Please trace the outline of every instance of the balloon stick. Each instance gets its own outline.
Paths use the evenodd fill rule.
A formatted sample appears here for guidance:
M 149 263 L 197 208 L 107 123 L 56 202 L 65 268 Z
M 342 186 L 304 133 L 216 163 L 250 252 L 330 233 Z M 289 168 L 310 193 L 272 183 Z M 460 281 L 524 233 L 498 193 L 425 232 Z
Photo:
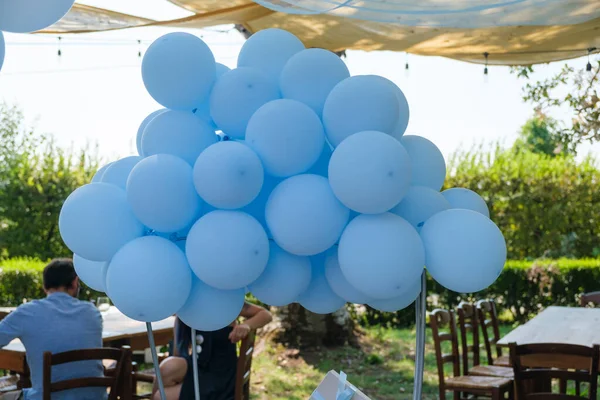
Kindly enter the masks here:
M 198 357 L 196 331 L 193 327 L 191 330 L 192 342 L 192 359 L 193 373 L 194 381 L 195 399 L 200 400 L 199 378 L 198 373 L 198 365 L 197 361 Z
M 416 339 L 415 362 L 415 370 L 414 383 L 413 400 L 420 400 L 422 395 L 422 388 L 423 380 L 425 351 L 426 317 L 426 272 L 423 272 L 421 279 L 421 291 L 415 302 L 416 312 Z
M 160 370 L 156 348 L 152 327 L 150 322 L 146 322 L 146 325 L 149 342 L 151 352 L 155 371 L 159 389 L 160 394 L 162 400 L 166 400 L 167 399 Z

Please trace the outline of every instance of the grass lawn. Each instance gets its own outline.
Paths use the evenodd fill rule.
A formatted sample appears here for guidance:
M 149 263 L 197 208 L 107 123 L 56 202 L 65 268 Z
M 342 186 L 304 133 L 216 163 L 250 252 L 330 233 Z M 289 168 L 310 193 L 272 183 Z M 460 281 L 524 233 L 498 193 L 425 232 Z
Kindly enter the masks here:
M 261 351 L 258 345 L 259 354 L 254 357 L 252 373 L 252 398 L 258 400 L 276 399 L 289 400 L 307 400 L 329 370 L 342 370 L 347 373 L 349 381 L 374 400 L 412 399 L 413 383 L 415 329 L 406 329 L 367 328 L 360 340 L 361 348 L 322 348 L 309 351 L 299 351 L 268 342 Z M 427 336 L 423 399 L 438 399 L 436 359 L 429 328 Z M 512 329 L 508 326 L 501 326 L 501 334 L 504 335 Z

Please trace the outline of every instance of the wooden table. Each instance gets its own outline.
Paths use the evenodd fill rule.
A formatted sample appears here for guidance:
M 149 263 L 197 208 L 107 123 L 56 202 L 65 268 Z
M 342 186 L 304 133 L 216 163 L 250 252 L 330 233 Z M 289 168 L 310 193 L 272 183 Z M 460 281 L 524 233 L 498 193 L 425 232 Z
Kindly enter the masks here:
M 149 347 L 145 323 L 133 320 L 127 317 L 116 309 L 115 307 L 111 307 L 103 316 L 103 330 L 102 334 L 104 347 L 119 347 L 125 344 L 131 346 L 132 350 L 144 350 Z M 27 365 L 24 346 L 19 339 L 15 339 L 6 346 L 0 350 L 0 369 L 13 371 L 23 375 L 28 376 L 29 373 Z M 170 317 L 164 320 L 152 323 L 152 328 L 157 346 L 167 345 L 173 336 L 174 317 Z M 3 308 L 0 311 L 8 311 L 11 309 Z
M 509 343 L 525 344 L 544 343 L 558 343 L 580 345 L 591 347 L 595 344 L 600 344 L 600 309 L 586 308 L 552 307 L 548 307 L 533 319 L 509 333 L 498 342 L 499 346 L 507 347 Z M 526 367 L 560 367 L 561 360 L 550 359 L 528 357 Z M 589 368 L 589 361 L 576 357 L 564 361 L 565 365 L 572 368 L 585 369 Z

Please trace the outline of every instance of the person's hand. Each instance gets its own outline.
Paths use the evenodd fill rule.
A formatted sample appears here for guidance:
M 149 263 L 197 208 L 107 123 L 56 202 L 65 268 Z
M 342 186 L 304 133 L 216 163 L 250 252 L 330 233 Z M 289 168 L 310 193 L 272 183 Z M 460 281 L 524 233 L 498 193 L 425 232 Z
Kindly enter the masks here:
M 229 335 L 229 339 L 230 339 L 232 343 L 235 343 L 246 338 L 250 332 L 251 329 L 248 325 L 244 324 L 239 324 L 234 326 L 232 331 Z

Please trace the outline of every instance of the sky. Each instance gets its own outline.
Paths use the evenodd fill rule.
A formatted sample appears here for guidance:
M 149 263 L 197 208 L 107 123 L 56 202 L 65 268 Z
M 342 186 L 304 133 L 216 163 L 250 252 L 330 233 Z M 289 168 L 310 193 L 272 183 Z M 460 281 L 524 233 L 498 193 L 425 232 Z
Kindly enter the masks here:
M 0 76 L 0 101 L 19 105 L 25 114 L 28 123 L 34 125 L 39 133 L 52 134 L 60 146 L 78 148 L 97 145 L 101 157 L 107 161 L 135 153 L 135 137 L 140 123 L 148 114 L 162 107 L 152 99 L 145 89 L 141 77 L 141 60 L 137 51 L 144 51 L 154 39 L 176 30 L 167 28 L 138 28 L 111 32 L 63 36 L 60 44 L 61 56 L 57 56 L 59 41 L 57 35 L 30 35 L 5 33 L 6 57 Z M 447 158 L 455 151 L 498 141 L 510 145 L 516 137 L 520 127 L 533 113 L 533 106 L 522 101 L 523 81 L 511 74 L 508 67 L 490 67 L 487 79 L 483 73 L 483 66 L 436 57 L 424 57 L 392 52 L 367 52 L 349 51 L 345 60 L 352 75 L 377 74 L 394 81 L 404 92 L 409 102 L 411 115 L 407 133 L 421 135 L 433 141 Z M 89 0 L 80 2 L 155 19 L 168 19 L 188 16 L 188 12 L 161 0 Z M 216 60 L 230 67 L 235 67 L 239 50 L 244 41 L 243 37 L 229 26 L 199 30 L 184 30 L 203 38 L 215 55 Z M 538 66 L 534 78 L 543 78 L 557 72 L 565 62 Z M 579 156 L 600 152 L 600 145 L 582 145 Z M 569 61 L 577 68 L 585 67 L 587 58 Z M 553 116 L 560 118 L 568 116 L 562 113 Z M 404 67 L 407 61 L 409 65 L 408 74 Z

